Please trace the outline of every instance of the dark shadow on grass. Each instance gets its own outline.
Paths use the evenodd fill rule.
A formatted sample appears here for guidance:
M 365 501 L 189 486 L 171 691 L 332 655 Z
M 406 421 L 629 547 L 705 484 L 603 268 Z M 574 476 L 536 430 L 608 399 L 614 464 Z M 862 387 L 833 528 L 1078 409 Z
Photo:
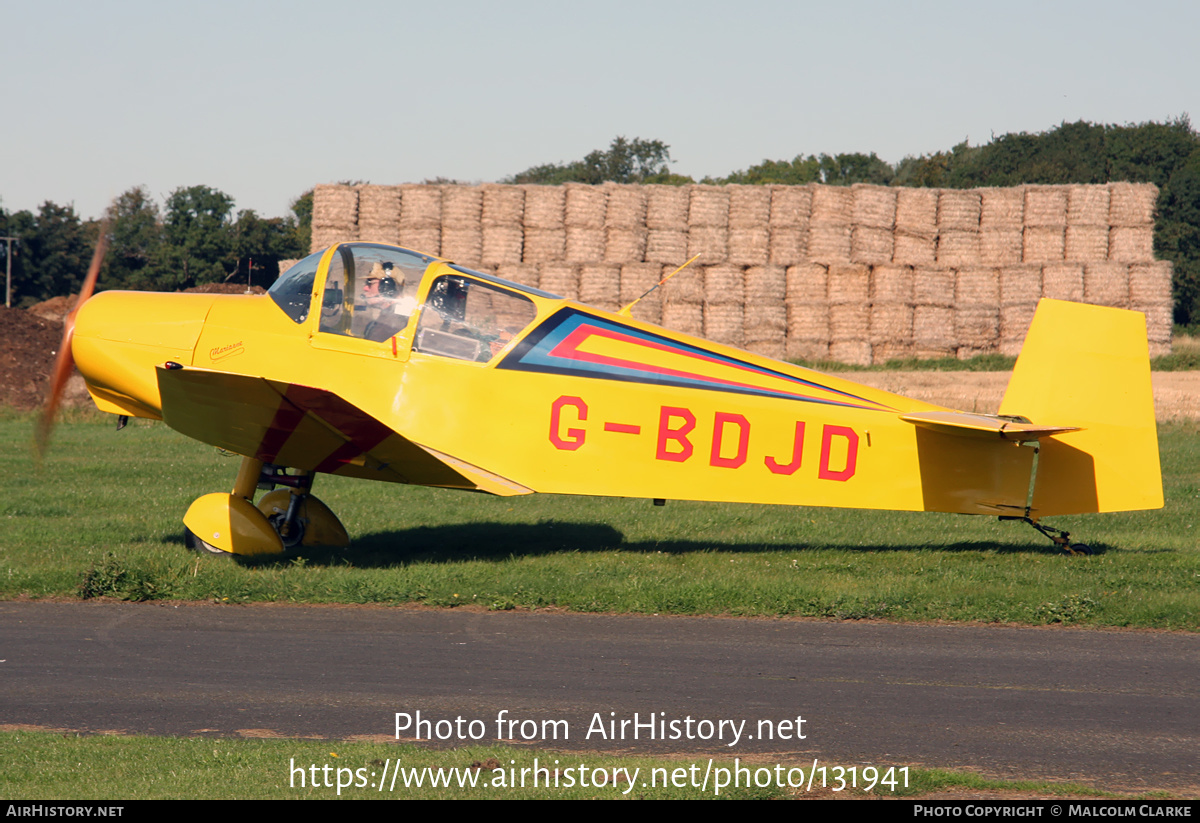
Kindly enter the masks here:
M 991 553 L 1017 556 L 1065 554 L 1056 547 L 1031 541 L 1027 544 L 1013 544 L 990 541 L 962 541 L 939 546 L 917 545 L 853 545 L 848 542 L 736 543 L 693 540 L 626 542 L 620 530 L 604 524 L 549 521 L 535 524 L 478 523 L 384 531 L 360 536 L 346 549 L 302 548 L 281 556 L 236 558 L 239 563 L 250 565 L 304 563 L 311 566 L 349 565 L 360 568 L 383 568 L 421 563 L 445 563 L 617 551 L 633 553 L 682 555 L 697 553 L 718 553 L 729 554 L 813 552 L 827 550 L 869 553 L 936 552 L 971 554 Z M 1100 555 L 1111 548 L 1099 543 L 1091 548 Z

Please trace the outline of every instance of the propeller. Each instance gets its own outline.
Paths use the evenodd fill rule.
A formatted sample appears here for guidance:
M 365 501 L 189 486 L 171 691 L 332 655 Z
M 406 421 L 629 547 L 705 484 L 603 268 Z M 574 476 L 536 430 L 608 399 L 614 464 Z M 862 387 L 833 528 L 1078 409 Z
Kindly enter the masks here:
M 74 367 L 74 361 L 71 348 L 76 316 L 82 306 L 93 294 L 100 270 L 108 245 L 109 221 L 106 217 L 100 224 L 98 241 L 86 276 L 83 282 L 75 305 L 64 321 L 63 335 L 52 374 L 46 403 L 35 431 L 35 450 L 39 460 L 43 457 L 48 446 L 65 386 Z

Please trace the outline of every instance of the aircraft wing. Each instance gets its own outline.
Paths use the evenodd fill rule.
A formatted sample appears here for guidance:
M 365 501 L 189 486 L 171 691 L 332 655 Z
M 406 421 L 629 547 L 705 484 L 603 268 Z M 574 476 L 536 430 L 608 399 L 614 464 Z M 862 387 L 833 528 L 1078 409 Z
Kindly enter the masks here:
M 499 495 L 526 494 L 531 490 L 448 455 L 428 449 L 404 437 L 340 396 L 322 389 L 263 378 L 191 367 L 175 368 L 159 366 L 157 373 L 164 422 L 184 435 L 238 454 L 297 469 L 377 480 L 464 489 L 476 489 Z

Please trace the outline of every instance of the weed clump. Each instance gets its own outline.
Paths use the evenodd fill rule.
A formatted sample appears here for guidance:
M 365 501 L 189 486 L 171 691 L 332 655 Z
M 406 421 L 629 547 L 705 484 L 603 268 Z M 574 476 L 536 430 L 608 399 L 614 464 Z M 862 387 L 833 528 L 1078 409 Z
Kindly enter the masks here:
M 157 594 L 157 588 L 150 575 L 141 570 L 128 568 L 112 553 L 106 553 L 101 561 L 93 564 L 85 571 L 80 574 L 78 592 L 81 599 L 89 599 L 101 597 L 112 597 L 126 601 L 141 602 L 155 598 Z

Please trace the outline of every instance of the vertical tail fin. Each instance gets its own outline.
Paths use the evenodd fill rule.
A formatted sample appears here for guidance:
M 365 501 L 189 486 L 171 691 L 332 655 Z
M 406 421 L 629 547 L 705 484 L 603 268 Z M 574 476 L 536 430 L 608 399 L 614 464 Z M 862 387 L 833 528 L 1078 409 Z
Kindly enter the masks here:
M 1041 440 L 1031 516 L 1160 508 L 1163 504 L 1162 487 L 1144 315 L 1139 312 L 1044 299 L 1039 304 L 1000 408 L 1000 414 L 1022 416 L 1039 425 L 1077 426 L 1083 429 Z

